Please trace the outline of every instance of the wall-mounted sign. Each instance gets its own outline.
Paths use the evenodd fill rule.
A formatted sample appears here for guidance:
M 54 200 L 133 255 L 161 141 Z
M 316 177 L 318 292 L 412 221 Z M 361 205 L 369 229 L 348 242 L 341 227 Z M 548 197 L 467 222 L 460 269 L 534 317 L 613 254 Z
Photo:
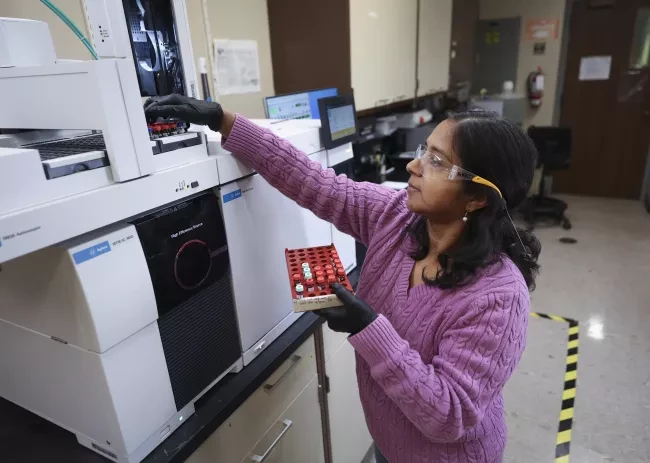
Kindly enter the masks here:
M 213 74 L 216 79 L 216 85 L 219 95 L 225 95 L 260 92 L 260 72 L 257 42 L 252 40 L 240 40 L 214 39 L 214 54 L 215 60 Z
M 546 40 L 554 40 L 558 38 L 559 30 L 559 19 L 534 19 L 527 22 L 526 31 L 526 39 L 539 41 Z
M 586 56 L 581 58 L 580 62 L 579 79 L 580 81 L 595 80 L 609 80 L 611 71 L 612 56 Z
M 486 33 L 485 42 L 487 44 L 498 44 L 500 41 L 500 32 L 498 31 L 489 31 Z
M 544 55 L 545 53 L 546 46 L 546 42 L 536 42 L 533 47 L 533 51 L 534 55 Z

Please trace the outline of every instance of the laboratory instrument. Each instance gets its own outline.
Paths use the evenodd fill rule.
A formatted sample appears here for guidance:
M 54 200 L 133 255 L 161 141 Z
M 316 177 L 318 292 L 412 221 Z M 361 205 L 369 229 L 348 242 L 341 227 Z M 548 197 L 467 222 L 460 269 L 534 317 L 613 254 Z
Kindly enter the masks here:
M 4 102 L 0 111 L 0 129 L 14 136 L 13 148 L 21 150 L 0 154 L 0 215 L 58 199 L 131 180 L 173 167 L 204 159 L 208 156 L 202 133 L 186 127 L 183 121 L 153 121 L 148 128 L 142 107 L 141 97 L 177 93 L 196 95 L 196 81 L 184 2 L 179 0 L 156 2 L 145 0 L 83 0 L 96 52 L 103 59 L 87 61 L 66 61 L 16 62 L 13 67 L 0 68 L 0 99 Z M 33 47 L 53 50 L 52 39 L 47 24 L 36 21 L 13 21 L 14 28 L 28 35 L 40 24 Z
M 227 373 L 242 368 L 241 349 L 234 303 L 227 238 L 218 199 L 212 192 L 205 192 L 120 224 L 113 225 L 4 263 L 0 286 L 0 367 L 4 373 L 0 378 L 0 395 L 74 433 L 81 444 L 119 462 L 138 463 L 193 413 L 195 401 Z
M 301 315 L 293 312 L 291 291 L 286 282 L 286 275 L 276 269 L 285 267 L 284 252 L 287 248 L 320 246 L 324 243 L 334 243 L 347 273 L 356 267 L 356 247 L 355 240 L 305 209 L 301 208 L 269 184 L 258 174 L 222 148 L 221 135 L 206 128 L 209 152 L 217 157 L 219 169 L 220 192 L 231 261 L 235 302 L 241 337 L 244 365 L 248 364 Z M 348 163 L 353 158 L 352 145 L 348 143 L 329 150 L 325 149 L 320 137 L 320 120 L 288 120 L 281 123 L 271 120 L 254 120 L 255 123 L 270 130 L 307 154 L 311 160 L 336 170 Z
M 114 461 L 138 463 L 193 413 L 195 401 L 224 375 L 251 362 L 302 314 L 293 312 L 291 291 L 282 272 L 285 248 L 334 243 L 346 272 L 356 267 L 355 240 L 293 203 L 221 146 L 221 135 L 206 128 L 189 127 L 183 120 L 145 120 L 141 98 L 178 92 L 195 97 L 196 82 L 184 0 L 154 2 L 143 0 L 84 0 L 93 46 L 101 60 L 46 63 L 0 69 L 0 128 L 0 262 L 3 276 L 0 286 L 0 366 L 6 374 L 0 381 L 0 395 L 76 434 L 80 443 Z M 327 167 L 342 171 L 353 156 L 350 142 L 327 150 L 320 137 L 320 120 L 256 121 Z M 51 46 L 49 31 L 43 47 Z

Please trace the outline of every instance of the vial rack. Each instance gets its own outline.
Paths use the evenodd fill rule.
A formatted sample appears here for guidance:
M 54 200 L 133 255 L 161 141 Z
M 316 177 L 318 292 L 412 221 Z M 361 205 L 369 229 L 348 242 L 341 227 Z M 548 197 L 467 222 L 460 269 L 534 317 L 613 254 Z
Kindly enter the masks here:
M 338 282 L 352 292 L 352 288 L 334 245 L 308 248 L 285 250 L 285 255 L 291 288 L 294 312 L 301 312 L 341 306 L 341 303 L 330 287 L 333 282 Z

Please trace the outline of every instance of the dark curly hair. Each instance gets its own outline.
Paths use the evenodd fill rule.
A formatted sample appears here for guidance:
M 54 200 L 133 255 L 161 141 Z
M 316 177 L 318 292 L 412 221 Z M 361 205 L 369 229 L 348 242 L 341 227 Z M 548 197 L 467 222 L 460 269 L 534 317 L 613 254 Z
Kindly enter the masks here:
M 473 182 L 463 182 L 465 192 L 471 196 L 484 196 L 487 200 L 486 206 L 471 213 L 459 239 L 452 247 L 438 256 L 440 267 L 435 279 L 426 278 L 423 271 L 423 281 L 427 284 L 445 289 L 457 287 L 472 282 L 478 269 L 486 267 L 500 259 L 505 254 L 514 262 L 521 272 L 530 290 L 534 289 L 539 266 L 537 262 L 541 247 L 536 237 L 526 230 L 516 229 L 509 217 L 508 209 L 513 211 L 524 202 L 532 181 L 537 159 L 537 151 L 531 139 L 514 123 L 491 112 L 483 111 L 469 111 L 449 114 L 448 118 L 457 122 L 453 130 L 452 149 L 460 160 L 463 168 L 494 183 L 504 195 L 502 200 L 495 190 Z M 429 252 L 429 239 L 426 218 L 418 217 L 409 224 L 407 232 L 414 246 L 410 255 L 416 261 L 424 259 Z

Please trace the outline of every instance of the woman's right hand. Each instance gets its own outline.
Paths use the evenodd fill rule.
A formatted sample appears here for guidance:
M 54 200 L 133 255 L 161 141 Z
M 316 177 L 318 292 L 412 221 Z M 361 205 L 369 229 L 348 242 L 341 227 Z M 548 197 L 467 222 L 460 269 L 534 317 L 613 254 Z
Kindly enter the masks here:
M 208 102 L 177 94 L 173 94 L 161 97 L 153 97 L 147 100 L 144 105 L 144 109 L 146 117 L 151 119 L 172 117 L 177 118 L 190 123 L 201 125 L 207 125 L 212 131 L 221 131 L 224 136 L 227 136 L 234 123 L 234 114 L 227 112 L 225 114 L 220 104 L 215 102 Z

